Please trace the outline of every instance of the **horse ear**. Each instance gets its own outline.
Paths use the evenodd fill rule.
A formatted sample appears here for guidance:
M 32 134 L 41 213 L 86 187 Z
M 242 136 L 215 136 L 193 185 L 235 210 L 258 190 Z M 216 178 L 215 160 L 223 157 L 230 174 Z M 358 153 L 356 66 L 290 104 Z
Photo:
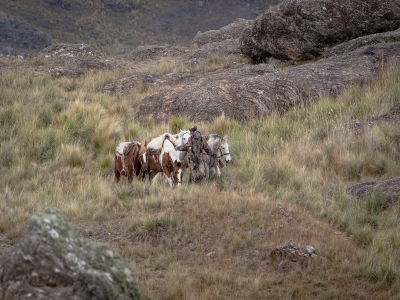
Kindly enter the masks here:
M 226 142 L 227 140 L 227 136 L 226 134 L 223 138 Z
M 144 146 L 147 147 L 147 141 L 145 139 L 145 143 Z

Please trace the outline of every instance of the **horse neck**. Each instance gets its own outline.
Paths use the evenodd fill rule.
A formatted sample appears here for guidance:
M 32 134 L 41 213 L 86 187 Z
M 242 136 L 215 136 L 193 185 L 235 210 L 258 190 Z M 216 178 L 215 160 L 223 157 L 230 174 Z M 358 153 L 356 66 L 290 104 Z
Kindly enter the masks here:
M 214 153 L 218 153 L 216 152 L 220 150 L 221 138 L 219 136 L 213 135 L 211 135 L 209 140 L 210 144 L 209 145 L 213 152 Z
M 180 161 L 178 151 L 176 151 L 172 142 L 168 139 L 167 138 L 164 142 L 163 148 L 163 152 L 169 153 L 169 155 L 172 160 L 173 161 L 178 160 L 176 161 Z
M 161 149 L 162 147 L 163 137 L 159 137 L 152 139 L 147 146 L 147 148 L 157 149 Z

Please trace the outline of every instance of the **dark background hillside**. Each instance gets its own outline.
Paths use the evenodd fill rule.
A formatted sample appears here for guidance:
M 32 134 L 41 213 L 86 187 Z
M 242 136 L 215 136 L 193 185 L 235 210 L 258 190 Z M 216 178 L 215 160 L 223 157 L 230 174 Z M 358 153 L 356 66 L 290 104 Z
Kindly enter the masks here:
M 30 55 L 43 48 L 55 43 L 85 43 L 96 47 L 106 53 L 111 54 L 123 53 L 131 48 L 143 45 L 160 45 L 164 44 L 181 45 L 188 45 L 197 32 L 218 29 L 232 22 L 238 18 L 254 19 L 265 11 L 269 6 L 278 4 L 279 0 L 238 0 L 234 1 L 220 0 L 187 1 L 169 0 L 93 0 L 89 1 L 77 0 L 2 0 L 0 6 L 0 53 Z

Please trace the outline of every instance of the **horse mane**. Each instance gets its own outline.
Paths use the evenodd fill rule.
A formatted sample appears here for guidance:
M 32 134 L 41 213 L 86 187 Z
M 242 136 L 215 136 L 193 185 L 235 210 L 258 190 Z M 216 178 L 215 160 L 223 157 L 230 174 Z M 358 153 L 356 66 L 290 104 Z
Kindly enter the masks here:
M 212 138 L 216 139 L 217 138 L 221 139 L 221 141 L 225 139 L 221 136 L 217 134 L 209 134 L 209 137 Z
M 132 143 L 134 143 L 141 144 L 135 141 L 131 141 L 129 142 L 120 142 L 116 147 L 116 151 L 115 149 L 116 153 L 122 154 L 121 155 L 125 153 L 126 148 Z
M 147 148 L 150 149 L 150 148 L 153 149 L 157 150 L 161 149 L 164 141 L 167 136 L 170 140 L 174 145 L 174 146 L 178 145 L 178 142 L 174 135 L 170 133 L 163 133 L 163 134 L 155 138 L 154 138 L 148 143 Z

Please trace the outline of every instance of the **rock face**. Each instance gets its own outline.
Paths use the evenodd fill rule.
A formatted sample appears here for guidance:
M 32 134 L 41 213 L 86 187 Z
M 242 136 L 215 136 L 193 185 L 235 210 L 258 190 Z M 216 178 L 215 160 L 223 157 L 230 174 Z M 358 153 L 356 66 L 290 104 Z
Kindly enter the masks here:
M 246 120 L 252 118 L 268 116 L 273 110 L 284 111 L 290 107 L 302 105 L 303 96 L 295 85 L 290 81 L 278 76 L 273 68 L 268 66 L 258 68 L 254 66 L 247 66 L 243 68 L 219 71 L 201 77 L 173 88 L 166 89 L 145 98 L 139 106 L 138 117 L 152 116 L 154 120 L 159 122 L 168 120 L 172 116 L 181 116 L 198 122 L 205 121 L 211 121 L 223 114 L 233 119 Z
M 282 112 L 292 107 L 303 105 L 309 95 L 312 99 L 322 95 L 336 96 L 345 88 L 352 84 L 363 84 L 373 79 L 382 67 L 388 64 L 400 64 L 400 42 L 364 46 L 352 52 L 319 60 L 315 62 L 279 70 L 275 69 L 267 64 L 251 65 L 246 65 L 231 69 L 195 76 L 180 77 L 182 83 L 168 81 L 167 77 L 159 78 L 157 82 L 164 82 L 173 83 L 177 85 L 155 93 L 143 99 L 138 110 L 138 118 L 150 116 L 157 122 L 167 121 L 171 116 L 181 116 L 186 117 L 196 122 L 211 121 L 218 117 L 223 113 L 230 118 L 245 121 L 253 118 L 269 116 L 275 110 Z
M 26 24 L 14 19 L 5 18 L 7 19 L 0 19 L 0 45 L 9 45 L 9 47 L 3 47 L 3 49 L 0 49 L 4 54 L 15 54 L 15 52 L 19 53 L 24 49 L 32 49 L 39 50 L 51 45 L 52 40 L 49 34 L 40 32 Z
M 326 49 L 338 44 L 358 37 L 381 32 L 396 30 L 400 25 L 400 1 L 388 1 L 384 2 L 377 0 L 366 1 L 362 0 L 343 0 L 339 1 L 323 0 L 307 0 L 301 1 L 289 0 L 267 10 L 263 15 L 256 19 L 249 37 L 249 32 L 245 30 L 243 40 L 251 41 L 242 46 L 242 53 L 260 61 L 264 57 L 255 57 L 253 53 L 259 53 L 261 49 L 266 56 L 271 56 L 280 59 L 300 61 L 314 59 L 322 56 Z M 251 44 L 258 48 L 256 52 L 252 50 Z
M 200 47 L 206 44 L 220 42 L 229 39 L 235 38 L 239 38 L 244 29 L 250 27 L 254 24 L 254 20 L 237 19 L 236 21 L 217 30 L 210 30 L 203 33 L 198 33 L 192 41 L 192 45 L 195 46 Z
M 390 65 L 395 65 L 400 63 L 400 42 L 394 43 L 385 43 L 365 46 L 357 49 L 352 52 L 347 52 L 340 55 L 318 60 L 318 61 L 306 64 L 287 70 L 287 78 L 295 83 L 300 89 L 314 97 L 325 95 L 336 97 L 344 89 L 353 84 L 363 84 L 371 81 L 380 72 L 381 68 Z
M 400 198 L 400 176 L 393 178 L 382 181 L 375 181 L 352 184 L 345 187 L 346 191 L 351 194 L 361 199 L 365 199 L 374 192 L 379 192 L 383 200 L 382 207 L 380 208 L 384 209 L 388 207 L 393 203 L 397 202 Z
M 117 253 L 104 245 L 98 244 L 78 238 L 72 231 L 66 219 L 57 210 L 47 208 L 43 213 L 32 216 L 24 235 L 14 246 L 4 251 L 0 261 L 0 299 L 132 299 L 140 299 L 137 284 L 129 268 Z
M 359 48 L 367 45 L 371 45 L 385 43 L 391 43 L 400 41 L 400 27 L 398 30 L 380 33 L 373 34 L 359 37 L 354 39 L 340 44 L 334 47 L 328 51 L 325 55 L 330 56 L 339 55 L 353 51 Z

